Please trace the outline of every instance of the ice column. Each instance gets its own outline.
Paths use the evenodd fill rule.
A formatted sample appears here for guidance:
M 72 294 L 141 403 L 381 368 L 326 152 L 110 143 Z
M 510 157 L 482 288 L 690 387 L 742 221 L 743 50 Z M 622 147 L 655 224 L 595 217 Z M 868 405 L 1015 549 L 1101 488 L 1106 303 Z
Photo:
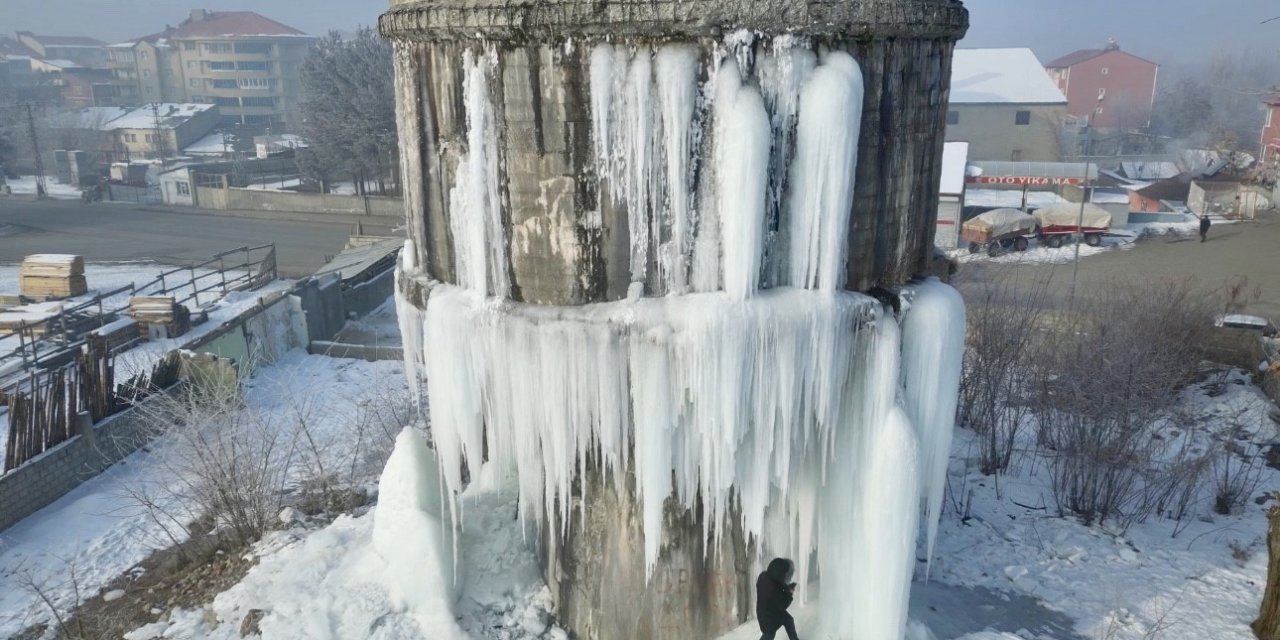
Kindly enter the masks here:
M 455 183 L 450 191 L 450 221 L 455 243 L 455 265 L 460 286 L 498 297 L 506 297 L 510 290 L 507 262 L 508 249 L 501 218 L 502 199 L 500 195 L 501 179 L 494 110 L 489 92 L 489 75 L 495 62 L 493 53 L 478 56 L 468 49 L 464 54 L 464 96 L 467 118 L 467 152 L 461 156 L 456 172 Z
M 801 93 L 795 158 L 791 165 L 790 203 L 788 208 L 790 239 L 790 285 L 832 293 L 844 284 L 848 225 L 853 203 L 863 97 L 862 75 L 858 64 L 845 52 L 832 52 L 827 55 L 805 83 Z
M 769 119 L 759 92 L 754 87 L 744 86 L 735 62 L 727 58 L 716 76 L 717 87 L 715 101 L 715 163 L 718 215 L 721 230 L 724 288 L 731 298 L 742 301 L 758 288 L 764 227 L 765 194 L 768 183 L 768 170 L 771 135 Z
M 931 559 L 937 531 L 937 524 L 942 502 L 955 418 L 966 327 L 964 302 L 956 289 L 932 279 L 910 287 L 906 295 L 911 300 L 903 322 L 902 369 L 903 402 L 920 441 L 921 472 L 920 483 L 925 505 L 925 520 L 927 527 L 926 556 Z

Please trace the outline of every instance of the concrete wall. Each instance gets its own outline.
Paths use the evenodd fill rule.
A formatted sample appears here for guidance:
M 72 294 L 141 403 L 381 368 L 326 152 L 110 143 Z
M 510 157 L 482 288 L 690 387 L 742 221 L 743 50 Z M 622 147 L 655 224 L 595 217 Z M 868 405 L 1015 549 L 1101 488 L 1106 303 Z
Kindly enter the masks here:
M 400 218 L 404 215 L 403 202 L 398 198 L 255 190 L 238 188 L 223 189 L 206 187 L 196 187 L 196 205 L 202 208 L 222 210 L 299 212 L 307 213 L 383 216 Z
M 1058 162 L 1062 160 L 1061 129 L 1066 117 L 1066 105 L 968 104 L 952 104 L 947 108 L 958 116 L 958 123 L 946 126 L 946 142 L 962 141 L 970 143 L 969 156 L 970 161 L 999 161 Z M 1030 125 L 1016 125 L 1018 111 L 1030 111 Z
M 349 288 L 342 292 L 342 300 L 345 311 L 348 315 L 364 316 L 381 306 L 393 295 L 395 283 L 394 276 L 394 269 L 385 272 L 368 281 Z
M 53 502 L 84 482 L 135 451 L 149 440 L 150 433 L 136 409 L 130 409 L 104 420 L 87 431 L 0 477 L 0 532 Z

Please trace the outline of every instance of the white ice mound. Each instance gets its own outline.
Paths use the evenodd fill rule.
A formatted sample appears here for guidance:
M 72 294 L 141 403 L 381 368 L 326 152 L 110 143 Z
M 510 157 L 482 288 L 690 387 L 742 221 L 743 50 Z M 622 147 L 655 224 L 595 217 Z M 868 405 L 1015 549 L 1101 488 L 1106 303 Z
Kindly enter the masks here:
M 431 628 L 436 638 L 465 637 L 461 630 L 457 629 L 452 610 L 456 596 L 453 554 L 453 529 L 443 505 L 437 456 L 427 446 L 423 436 L 413 428 L 407 426 L 397 437 L 395 447 L 380 478 L 378 506 L 374 514 L 373 549 L 387 564 L 381 579 L 395 608 L 413 614 L 423 629 Z

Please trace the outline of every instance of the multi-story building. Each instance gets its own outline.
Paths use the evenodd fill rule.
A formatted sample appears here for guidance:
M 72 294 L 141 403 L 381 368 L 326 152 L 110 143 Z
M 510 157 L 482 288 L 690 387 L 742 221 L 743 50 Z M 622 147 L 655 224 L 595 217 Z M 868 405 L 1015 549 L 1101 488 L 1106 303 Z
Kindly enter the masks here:
M 1062 158 L 1062 143 L 1067 115 L 1067 99 L 1055 85 L 1030 49 L 1022 48 L 996 49 L 958 49 L 954 51 L 946 131 L 946 142 L 969 142 L 969 160 L 988 161 L 1059 162 Z
M 226 122 L 257 125 L 278 130 L 286 129 L 300 92 L 300 68 L 315 38 L 293 28 L 250 11 L 216 12 L 201 9 L 192 11 L 189 18 L 176 27 L 130 42 L 112 45 L 109 49 L 121 105 L 161 100 L 216 104 Z
M 131 108 L 121 107 L 100 107 L 86 108 L 62 114 L 50 122 L 55 143 L 94 152 L 105 162 L 119 162 L 150 158 L 171 158 L 210 132 L 221 120 L 217 106 L 205 104 L 187 104 L 153 103 Z
M 105 43 L 92 38 L 75 36 L 57 36 L 37 35 L 27 31 L 18 31 L 16 35 L 19 42 L 33 52 L 34 56 L 52 61 L 68 61 L 87 68 L 104 68 L 106 61 Z
M 1149 126 L 1158 79 L 1159 64 L 1121 50 L 1116 40 L 1110 40 L 1105 48 L 1079 50 L 1061 57 L 1044 66 L 1059 88 L 1068 98 L 1068 112 L 1073 118 L 1099 129 L 1124 131 L 1144 129 Z

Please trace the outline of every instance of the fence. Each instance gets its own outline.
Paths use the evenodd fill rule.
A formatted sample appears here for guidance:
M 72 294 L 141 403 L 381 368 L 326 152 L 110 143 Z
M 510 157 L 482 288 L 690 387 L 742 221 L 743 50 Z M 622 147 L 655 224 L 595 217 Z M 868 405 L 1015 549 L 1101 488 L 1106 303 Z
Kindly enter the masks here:
M 9 407 L 7 444 L 5 449 L 4 472 L 14 469 L 35 457 L 69 440 L 80 433 L 82 416 L 86 416 L 90 425 L 119 412 L 158 388 L 166 388 L 176 382 L 176 354 L 162 360 L 151 373 L 117 386 L 114 380 L 114 368 L 111 351 L 104 336 L 92 336 L 84 342 L 75 361 L 69 365 L 53 369 L 31 371 L 29 376 L 0 392 Z
M 142 204 L 160 204 L 164 202 L 161 189 L 158 185 L 139 187 L 115 184 L 108 184 L 107 200 L 118 202 L 130 202 Z
M 197 180 L 195 188 L 195 202 L 197 207 L 216 210 L 312 213 L 321 214 L 381 216 L 400 219 L 404 216 L 403 202 L 400 198 L 257 190 L 206 184 Z
M 178 304 L 192 302 L 198 307 L 201 303 L 201 294 L 208 301 L 215 297 L 210 293 L 217 291 L 221 297 L 233 291 L 257 289 L 278 277 L 276 254 L 274 243 L 252 247 L 243 247 L 220 253 L 203 262 L 163 271 L 155 279 L 139 286 L 130 285 L 105 293 L 42 320 L 21 324 L 12 332 L 18 337 L 18 346 L 7 353 L 0 353 L 0 371 L 57 366 L 64 363 L 83 344 L 88 333 L 113 321 L 128 308 L 128 301 L 117 307 L 107 307 L 103 302 L 121 296 L 173 296 Z M 117 350 L 131 346 L 130 342 L 120 346 Z

